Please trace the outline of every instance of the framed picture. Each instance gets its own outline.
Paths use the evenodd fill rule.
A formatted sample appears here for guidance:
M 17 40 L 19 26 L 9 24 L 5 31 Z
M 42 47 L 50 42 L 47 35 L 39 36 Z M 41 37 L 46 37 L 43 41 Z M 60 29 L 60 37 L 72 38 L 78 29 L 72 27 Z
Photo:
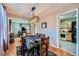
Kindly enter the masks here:
M 41 25 L 42 28 L 47 28 L 47 22 L 43 22 Z

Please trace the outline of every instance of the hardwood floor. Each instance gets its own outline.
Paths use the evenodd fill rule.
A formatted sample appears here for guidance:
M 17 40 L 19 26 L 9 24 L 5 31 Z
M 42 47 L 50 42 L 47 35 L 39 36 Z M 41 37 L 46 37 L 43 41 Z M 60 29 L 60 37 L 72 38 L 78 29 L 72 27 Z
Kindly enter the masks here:
M 72 55 L 58 48 L 55 48 L 51 46 L 49 46 L 49 51 L 53 52 L 54 53 L 58 56 L 72 56 Z
M 16 47 L 21 45 L 20 38 L 15 38 L 15 42 L 11 44 L 10 43 L 9 50 L 7 50 L 7 52 L 3 55 L 6 56 L 16 56 Z M 53 46 L 49 46 L 49 51 L 53 52 L 54 53 L 58 56 L 72 56 L 72 55 L 60 49 L 52 47 Z
M 21 45 L 20 38 L 15 38 L 15 42 L 10 44 L 9 46 L 9 50 L 7 50 L 7 52 L 3 55 L 6 56 L 16 56 L 16 47 Z

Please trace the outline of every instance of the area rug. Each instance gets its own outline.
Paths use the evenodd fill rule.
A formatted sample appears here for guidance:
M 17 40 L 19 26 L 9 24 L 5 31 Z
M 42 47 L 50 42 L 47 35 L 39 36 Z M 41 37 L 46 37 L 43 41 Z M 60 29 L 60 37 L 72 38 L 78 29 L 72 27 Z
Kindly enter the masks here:
M 16 54 L 17 56 L 21 56 L 21 50 L 20 46 L 17 46 L 16 49 Z M 49 51 L 48 50 L 48 55 L 46 56 L 57 56 L 57 55 Z M 29 56 L 27 55 L 26 55 L 24 56 Z

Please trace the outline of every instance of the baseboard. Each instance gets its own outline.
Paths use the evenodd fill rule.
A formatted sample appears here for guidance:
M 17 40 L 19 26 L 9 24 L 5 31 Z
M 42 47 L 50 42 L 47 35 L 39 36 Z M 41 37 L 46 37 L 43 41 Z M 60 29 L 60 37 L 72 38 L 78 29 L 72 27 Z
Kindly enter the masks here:
M 52 44 L 49 45 L 56 48 L 58 48 L 58 47 Z

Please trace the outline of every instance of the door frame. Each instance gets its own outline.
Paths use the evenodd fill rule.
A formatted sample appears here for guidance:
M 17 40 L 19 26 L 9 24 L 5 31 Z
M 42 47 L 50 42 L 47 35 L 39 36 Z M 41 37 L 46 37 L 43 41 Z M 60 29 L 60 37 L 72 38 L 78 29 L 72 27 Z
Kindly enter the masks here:
M 61 15 L 69 13 L 75 11 L 77 12 L 77 13 L 76 17 L 77 15 L 76 24 L 77 22 L 76 26 L 77 30 L 76 28 L 77 33 L 76 31 L 77 36 L 76 45 L 76 55 L 78 55 L 78 17 L 79 13 L 78 15 L 78 8 L 76 8 L 71 10 L 65 11 L 64 12 L 57 15 L 57 48 L 58 48 L 71 54 L 74 55 L 74 54 L 70 52 L 59 47 L 59 40 L 60 42 L 59 37 L 59 32 L 60 28 L 59 25 L 59 21 L 60 21 L 58 17 Z

